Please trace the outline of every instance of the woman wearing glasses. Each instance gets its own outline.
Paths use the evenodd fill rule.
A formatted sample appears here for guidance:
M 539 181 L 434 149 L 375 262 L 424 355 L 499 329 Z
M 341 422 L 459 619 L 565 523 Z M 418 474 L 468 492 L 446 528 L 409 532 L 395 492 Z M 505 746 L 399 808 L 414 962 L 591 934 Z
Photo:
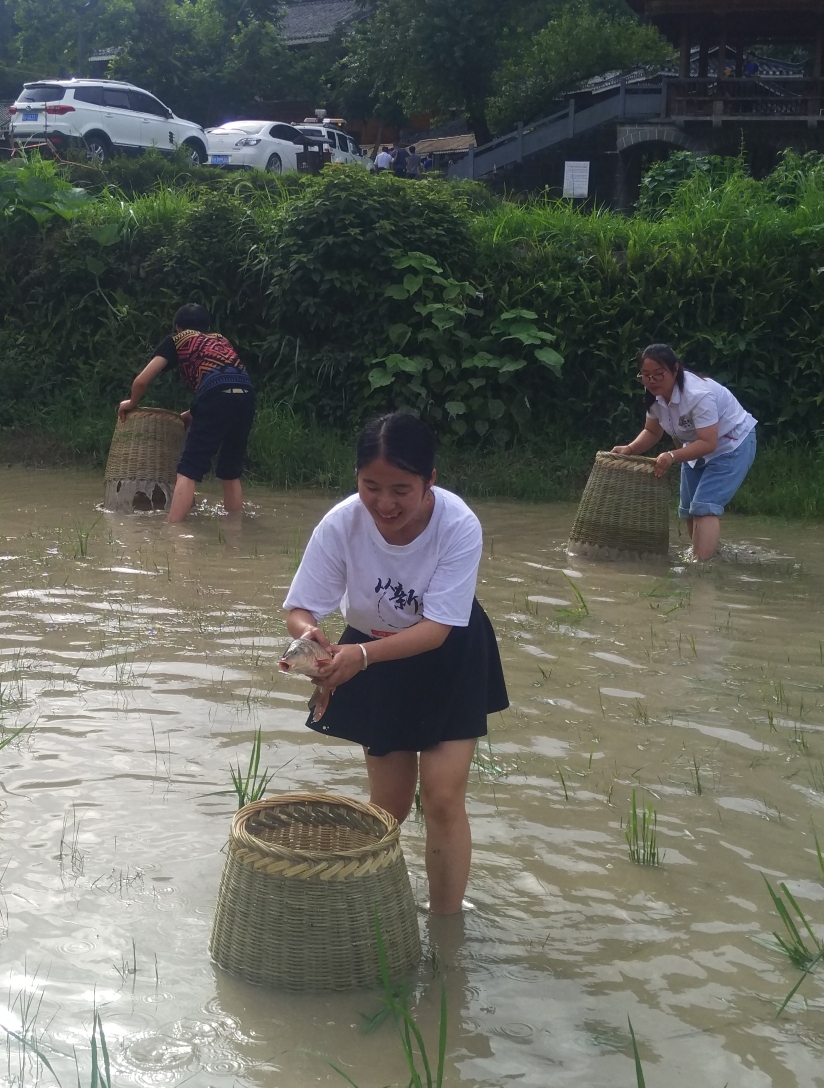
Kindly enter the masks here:
M 614 446 L 612 453 L 641 455 L 655 446 L 666 432 L 675 440 L 676 448 L 658 455 L 655 464 L 655 475 L 661 477 L 677 463 L 681 464 L 679 515 L 686 520 L 695 559 L 709 559 L 715 554 L 720 534 L 720 517 L 745 478 L 754 460 L 756 449 L 755 427 L 757 422 L 723 385 L 685 370 L 669 345 L 655 344 L 642 351 L 638 377 L 645 385 L 646 422 L 643 431 L 627 445 Z

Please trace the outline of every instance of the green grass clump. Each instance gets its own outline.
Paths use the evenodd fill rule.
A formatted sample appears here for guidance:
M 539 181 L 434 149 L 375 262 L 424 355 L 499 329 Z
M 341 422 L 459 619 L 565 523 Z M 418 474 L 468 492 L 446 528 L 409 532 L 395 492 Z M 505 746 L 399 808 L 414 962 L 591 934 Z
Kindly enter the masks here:
M 784 934 L 774 933 L 776 940 L 793 965 L 801 970 L 807 971 L 821 958 L 824 951 L 824 944 L 815 934 L 808 920 L 784 882 L 778 884 L 787 901 L 786 902 L 764 877 L 771 898 L 784 926 Z M 812 943 L 812 948 L 809 948 L 794 919 L 790 909 L 794 912 Z
M 659 866 L 664 858 L 657 844 L 657 814 L 652 805 L 642 809 L 639 816 L 636 800 L 636 791 L 633 790 L 630 810 L 625 834 L 629 850 L 629 859 L 638 865 Z
M 793 443 L 785 446 L 774 444 L 759 447 L 753 467 L 729 507 L 730 511 L 738 513 L 815 520 L 824 519 L 824 448 Z
M 445 986 L 441 987 L 437 1064 L 430 1055 L 419 1027 L 409 1008 L 409 993 L 404 985 L 399 991 L 392 987 L 384 939 L 376 909 L 376 935 L 384 997 L 384 1003 L 379 1013 L 368 1020 L 367 1031 L 390 1015 L 397 1030 L 406 1062 L 409 1076 L 407 1088 L 443 1088 L 448 1016 Z M 330 1061 L 331 1067 L 353 1088 L 358 1088 L 354 1081 L 337 1065 Z
M 782 1013 L 808 976 L 824 961 L 824 943 L 818 938 L 797 902 L 783 882 L 778 886 L 788 902 L 771 886 L 768 880 L 764 877 L 771 898 L 784 926 L 783 934 L 774 931 L 775 938 L 780 948 L 794 966 L 802 971 L 801 976 L 785 998 L 778 1011 L 778 1016 Z M 816 845 L 820 864 L 824 873 L 824 860 L 816 837 Z M 793 916 L 791 909 L 798 918 L 807 937 L 803 936 Z M 807 938 L 811 941 L 812 948 L 808 947 Z
M 241 768 L 239 758 L 235 767 L 230 767 L 230 773 L 234 790 L 238 800 L 238 809 L 261 799 L 274 776 L 273 772 L 269 773 L 268 768 L 260 770 L 261 749 L 262 739 L 260 726 L 255 734 L 249 759 L 245 772 Z

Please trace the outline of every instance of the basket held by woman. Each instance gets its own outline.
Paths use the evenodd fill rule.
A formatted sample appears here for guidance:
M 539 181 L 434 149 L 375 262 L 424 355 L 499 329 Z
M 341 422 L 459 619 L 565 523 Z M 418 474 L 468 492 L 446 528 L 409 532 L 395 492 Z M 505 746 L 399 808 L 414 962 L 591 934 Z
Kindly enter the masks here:
M 669 488 L 664 479 L 654 476 L 654 458 L 616 454 L 601 451 L 597 453 L 595 463 L 582 496 L 569 539 L 569 549 L 574 553 L 606 558 L 641 557 L 648 555 L 666 555 L 669 547 Z
M 345 990 L 378 982 L 381 976 L 376 920 L 380 926 L 390 978 L 397 978 L 420 961 L 420 943 L 416 912 L 400 842 L 400 828 L 393 816 L 376 806 L 340 796 L 296 793 L 266 799 L 241 808 L 233 819 L 227 857 L 217 902 L 209 952 L 218 965 L 248 981 L 293 990 Z
M 179 414 L 167 410 L 152 408 L 139 408 L 130 412 L 123 421 L 116 424 L 105 471 L 104 507 L 108 510 L 123 512 L 168 510 L 175 483 L 177 466 L 185 440 L 185 426 Z

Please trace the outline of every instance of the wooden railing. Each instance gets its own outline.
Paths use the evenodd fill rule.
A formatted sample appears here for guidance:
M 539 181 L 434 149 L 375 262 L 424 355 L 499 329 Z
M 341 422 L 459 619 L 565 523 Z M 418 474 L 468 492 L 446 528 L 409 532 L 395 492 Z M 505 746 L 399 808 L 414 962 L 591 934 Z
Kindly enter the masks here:
M 726 118 L 743 121 L 816 119 L 820 116 L 824 95 L 824 80 L 753 76 L 740 78 L 695 78 L 666 80 L 664 90 L 663 115 L 676 120 L 685 119 L 691 120 L 708 119 L 720 125 Z

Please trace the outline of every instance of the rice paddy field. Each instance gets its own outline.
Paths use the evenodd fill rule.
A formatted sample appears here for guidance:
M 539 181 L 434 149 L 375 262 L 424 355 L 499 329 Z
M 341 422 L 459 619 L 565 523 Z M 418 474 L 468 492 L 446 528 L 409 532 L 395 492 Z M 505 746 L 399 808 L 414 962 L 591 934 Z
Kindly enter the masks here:
M 475 849 L 466 910 L 461 917 L 429 919 L 423 865 L 423 824 L 413 813 L 402 834 L 425 952 L 404 999 L 435 1066 L 446 996 L 444 1085 L 471 1088 L 664 1088 L 815 1088 L 824 1084 L 824 862 L 817 844 L 824 844 L 824 563 L 818 526 L 734 515 L 726 518 L 724 556 L 702 569 L 686 565 L 676 524 L 669 563 L 642 566 L 575 559 L 564 550 L 575 506 L 477 500 L 486 538 L 478 594 L 498 633 L 512 703 L 478 749 L 468 794 Z M 250 490 L 251 512 L 241 521 L 220 516 L 208 485 L 201 510 L 182 526 L 167 528 L 160 517 L 101 514 L 102 480 L 91 472 L 13 468 L 0 470 L 0 1026 L 0 1084 L 301 1088 L 348 1083 L 363 1088 L 413 1084 L 401 1042 L 381 989 L 292 995 L 246 985 L 209 962 L 208 941 L 230 822 L 237 805 L 230 769 L 247 765 L 258 731 L 270 792 L 327 791 L 367 797 L 361 751 L 305 729 L 308 682 L 276 672 L 287 639 L 281 602 L 312 527 L 334 500 L 322 492 Z

